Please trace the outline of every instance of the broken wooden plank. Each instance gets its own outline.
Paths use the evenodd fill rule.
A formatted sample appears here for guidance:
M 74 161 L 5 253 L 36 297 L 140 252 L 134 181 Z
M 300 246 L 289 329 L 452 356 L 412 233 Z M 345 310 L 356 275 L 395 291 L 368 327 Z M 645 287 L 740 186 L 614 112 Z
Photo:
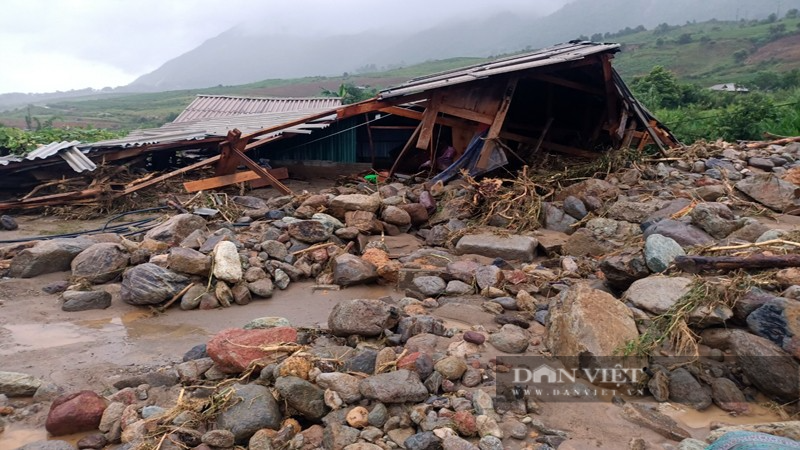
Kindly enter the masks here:
M 508 80 L 503 98 L 501 102 L 492 124 L 488 131 L 477 166 L 478 169 L 486 169 L 490 160 L 492 147 L 492 140 L 497 139 L 499 136 L 512 101 L 518 81 L 518 77 L 513 77 Z
M 253 161 L 241 151 L 237 148 L 232 146 L 231 149 L 234 155 L 238 156 L 242 163 L 260 176 L 260 178 L 267 180 L 271 186 L 283 194 L 286 195 L 292 194 L 292 191 L 269 173 L 266 169 L 262 167 Z
M 393 176 L 398 165 L 408 151 L 413 145 L 420 133 L 422 126 L 422 122 L 421 122 L 414 131 L 394 162 L 389 172 L 389 177 Z
M 725 256 L 714 257 L 694 256 L 688 256 L 684 255 L 676 257 L 674 262 L 677 267 L 682 270 L 691 273 L 696 273 L 720 270 L 727 271 L 741 269 L 763 269 L 796 267 L 800 267 L 800 255 L 796 254 L 789 254 L 785 255 L 758 255 L 745 257 Z
M 439 105 L 440 112 L 471 121 L 490 125 L 494 122 L 495 116 L 485 114 L 465 108 L 458 107 L 444 103 Z
M 233 184 L 262 179 L 261 176 L 253 171 L 245 171 L 232 174 L 212 177 L 200 180 L 185 182 L 183 185 L 187 193 L 191 193 L 206 190 L 228 186 Z M 272 176 L 279 180 L 288 179 L 288 170 L 285 168 L 278 168 L 276 169 L 266 169 Z
M 429 146 L 433 136 L 433 132 L 441 103 L 441 95 L 436 93 L 424 111 L 422 120 L 420 124 L 421 126 L 418 139 L 416 145 L 417 149 L 427 149 Z

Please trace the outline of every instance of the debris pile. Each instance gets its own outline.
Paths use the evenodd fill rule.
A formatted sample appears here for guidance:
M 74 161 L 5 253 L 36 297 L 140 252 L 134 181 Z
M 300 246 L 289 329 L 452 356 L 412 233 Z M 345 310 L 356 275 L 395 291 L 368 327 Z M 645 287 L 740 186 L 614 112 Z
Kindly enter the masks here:
M 102 284 L 121 278 L 121 300 L 131 304 L 210 310 L 261 301 L 307 277 L 327 289 L 377 282 L 396 285 L 401 298 L 345 300 L 332 308 L 326 329 L 297 329 L 285 318 L 267 317 L 221 332 L 185 355 L 184 362 L 149 374 L 150 379 L 119 380 L 116 392 L 102 399 L 84 391 L 55 400 L 46 425 L 52 434 L 100 429 L 89 449 L 122 442 L 133 448 L 193 448 L 390 449 L 555 448 L 570 437 L 570 430 L 548 422 L 543 399 L 514 395 L 498 379 L 513 368 L 503 359 L 509 355 L 547 355 L 557 364 L 587 368 L 594 358 L 629 356 L 647 367 L 646 393 L 657 400 L 703 410 L 714 404 L 733 415 L 748 415 L 756 402 L 773 401 L 788 416 L 796 415 L 800 366 L 800 260 L 800 143 L 700 143 L 665 156 L 573 181 L 562 168 L 563 188 L 547 182 L 554 174 L 527 168 L 515 179 L 460 180 L 446 185 L 365 184 L 266 200 L 242 197 L 233 200 L 250 206 L 234 223 L 209 221 L 194 214 L 176 214 L 135 241 L 112 235 L 97 235 L 5 247 L 0 252 L 10 277 L 32 277 L 51 271 L 72 270 L 74 284 L 61 294 L 70 311 L 110 306 Z M 691 434 L 650 403 L 615 397 L 620 417 L 669 439 L 692 444 Z M 798 421 L 743 428 L 798 439 Z M 0 394 L 28 395 L 41 388 L 22 376 L 5 376 L 29 387 L 9 386 L 0 374 Z M 158 385 L 164 386 L 158 405 L 147 396 Z

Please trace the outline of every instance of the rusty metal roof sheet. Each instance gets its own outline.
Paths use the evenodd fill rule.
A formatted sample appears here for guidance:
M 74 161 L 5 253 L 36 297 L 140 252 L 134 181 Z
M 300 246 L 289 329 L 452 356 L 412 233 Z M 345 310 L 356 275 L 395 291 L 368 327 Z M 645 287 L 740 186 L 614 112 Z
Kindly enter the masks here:
M 615 53 L 620 50 L 620 45 L 577 41 L 558 45 L 533 52 L 506 58 L 416 78 L 398 86 L 381 91 L 378 96 L 379 100 L 417 93 L 432 89 L 464 83 L 491 76 L 584 59 L 586 56 L 606 52 Z
M 317 110 L 341 106 L 341 98 L 335 97 L 295 98 L 230 96 L 216 95 L 198 95 L 173 122 L 178 123 L 188 122 L 198 120 L 252 114 L 303 111 Z
M 77 172 L 90 171 L 96 170 L 96 165 L 77 147 L 81 141 L 63 141 L 61 142 L 54 142 L 40 147 L 28 153 L 23 157 L 12 156 L 0 157 L 0 165 L 5 166 L 14 163 L 18 163 L 40 159 L 41 160 L 48 159 L 57 155 L 67 162 L 72 169 Z
M 163 144 L 184 141 L 199 140 L 211 137 L 225 137 L 230 130 L 237 129 L 244 134 L 287 123 L 318 113 L 330 111 L 330 115 L 320 119 L 261 136 L 257 139 L 269 138 L 285 133 L 309 134 L 313 129 L 325 128 L 336 119 L 335 108 L 320 108 L 322 109 L 285 112 L 242 115 L 178 123 L 174 122 L 166 124 L 158 128 L 135 130 L 124 138 L 104 141 L 80 145 L 84 149 L 93 149 L 113 147 L 136 147 L 144 145 Z

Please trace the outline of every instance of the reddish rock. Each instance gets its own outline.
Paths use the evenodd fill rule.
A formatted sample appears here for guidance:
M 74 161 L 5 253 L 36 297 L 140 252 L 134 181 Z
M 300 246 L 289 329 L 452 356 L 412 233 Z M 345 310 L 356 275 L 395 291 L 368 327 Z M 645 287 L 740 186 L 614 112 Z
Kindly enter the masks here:
M 475 344 L 480 345 L 485 342 L 485 337 L 482 333 L 475 331 L 466 331 L 463 336 L 464 341 Z
M 474 436 L 478 434 L 477 424 L 474 415 L 468 411 L 458 411 L 453 415 L 452 420 L 459 434 L 466 437 Z
M 94 430 L 98 428 L 104 411 L 107 406 L 107 400 L 92 391 L 87 390 L 58 397 L 52 402 L 47 418 L 45 428 L 52 436 L 59 436 Z
M 413 352 L 406 355 L 398 360 L 396 365 L 397 369 L 405 369 L 416 372 L 416 360 L 423 354 L 420 352 Z
M 235 328 L 223 330 L 210 339 L 207 345 L 207 353 L 222 371 L 228 373 L 242 373 L 251 362 L 263 358 L 270 353 L 261 350 L 261 346 L 286 342 L 295 342 L 297 338 L 297 330 L 290 327 L 274 327 L 276 328 L 247 330 Z

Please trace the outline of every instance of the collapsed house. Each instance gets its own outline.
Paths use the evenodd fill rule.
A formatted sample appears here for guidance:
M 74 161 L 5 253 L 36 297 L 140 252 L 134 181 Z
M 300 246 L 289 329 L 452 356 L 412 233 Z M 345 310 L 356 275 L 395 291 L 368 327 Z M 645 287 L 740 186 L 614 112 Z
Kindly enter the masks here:
M 212 189 L 249 181 L 256 186 L 270 185 L 282 193 L 291 192 L 281 181 L 291 171 L 302 171 L 321 164 L 325 173 L 342 164 L 359 164 L 356 168 L 387 169 L 388 175 L 440 172 L 437 178 L 445 181 L 464 169 L 475 176 L 510 163 L 526 163 L 550 152 L 576 158 L 598 158 L 609 150 L 654 145 L 663 151 L 679 143 L 634 97 L 610 62 L 620 45 L 574 41 L 538 51 L 412 79 L 406 83 L 382 91 L 373 99 L 345 106 L 337 99 L 266 99 L 200 95 L 176 120 L 159 128 L 134 131 L 126 138 L 92 143 L 56 143 L 40 148 L 23 158 L 0 158 L 0 178 L 6 188 L 30 186 L 34 190 L 21 198 L 0 203 L 0 210 L 67 204 L 85 204 L 119 197 L 213 164 L 215 176 L 185 183 L 188 192 Z M 75 172 L 91 172 L 99 165 L 132 165 L 146 162 L 152 170 L 182 166 L 159 175 L 153 172 L 125 184 L 115 183 L 112 175 L 92 182 L 87 188 L 48 193 L 41 187 Z

